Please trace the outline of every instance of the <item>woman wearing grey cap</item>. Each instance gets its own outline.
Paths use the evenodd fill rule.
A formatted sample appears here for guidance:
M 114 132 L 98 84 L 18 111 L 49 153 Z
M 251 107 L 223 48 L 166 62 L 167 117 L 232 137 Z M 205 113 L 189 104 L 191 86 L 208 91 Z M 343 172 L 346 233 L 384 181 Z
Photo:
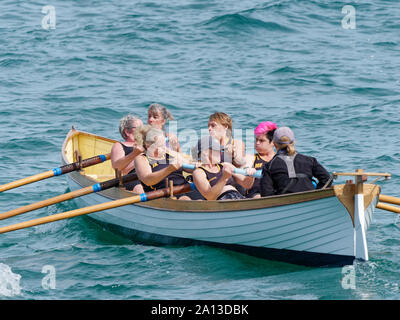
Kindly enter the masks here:
M 263 167 L 263 174 L 260 182 L 261 196 L 268 196 L 278 194 L 301 192 L 314 189 L 313 181 L 313 177 L 318 179 L 317 189 L 319 189 L 331 183 L 331 179 L 327 170 L 315 158 L 301 154 L 296 152 L 295 145 L 295 139 L 293 131 L 287 127 L 281 127 L 276 129 L 273 138 L 273 142 L 277 152 L 273 159 Z
M 197 145 L 193 150 L 193 157 L 201 162 L 203 164 L 194 170 L 193 175 L 193 181 L 195 184 L 197 189 L 206 200 L 225 200 L 242 199 L 245 197 L 237 191 L 234 185 L 237 183 L 241 185 L 245 188 L 249 188 L 251 186 L 246 182 L 251 181 L 244 176 L 239 174 L 234 174 L 234 166 L 229 163 L 220 163 L 221 159 L 221 145 L 216 139 L 210 136 L 205 136 L 200 139 Z

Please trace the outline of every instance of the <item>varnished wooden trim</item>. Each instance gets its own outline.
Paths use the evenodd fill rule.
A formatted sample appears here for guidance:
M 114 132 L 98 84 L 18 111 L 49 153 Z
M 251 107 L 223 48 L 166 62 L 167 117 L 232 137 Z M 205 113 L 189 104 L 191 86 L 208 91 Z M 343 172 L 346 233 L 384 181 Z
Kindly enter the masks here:
M 355 184 L 345 184 L 341 185 L 337 185 L 333 186 L 335 194 L 347 210 L 352 220 L 353 225 L 354 227 L 354 197 L 356 192 L 356 188 Z M 372 184 L 363 184 L 364 204 L 364 208 L 367 209 L 374 199 L 379 196 L 381 190 L 380 186 Z

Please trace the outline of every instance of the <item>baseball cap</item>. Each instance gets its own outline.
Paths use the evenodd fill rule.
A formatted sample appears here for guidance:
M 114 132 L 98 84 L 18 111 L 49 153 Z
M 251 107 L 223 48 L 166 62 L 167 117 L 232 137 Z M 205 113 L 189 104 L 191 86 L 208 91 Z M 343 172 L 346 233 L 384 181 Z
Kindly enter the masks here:
M 292 130 L 288 127 L 278 127 L 280 128 L 276 129 L 273 138 L 273 142 L 280 144 L 290 144 L 294 142 L 295 140 L 294 134 Z

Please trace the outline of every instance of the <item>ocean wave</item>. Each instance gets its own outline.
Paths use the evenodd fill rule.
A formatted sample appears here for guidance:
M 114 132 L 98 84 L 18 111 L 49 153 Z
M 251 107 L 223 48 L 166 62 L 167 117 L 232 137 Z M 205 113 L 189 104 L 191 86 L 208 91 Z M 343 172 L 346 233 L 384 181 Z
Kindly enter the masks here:
M 0 67 L 12 67 L 19 66 L 24 64 L 28 64 L 29 62 L 30 61 L 25 59 L 11 58 L 5 58 L 0 61 Z
M 286 67 L 281 67 L 270 72 L 270 74 L 294 74 L 300 72 L 300 70 L 299 69 L 288 66 L 284 66 Z
M 355 88 L 349 89 L 354 93 L 362 95 L 382 96 L 388 96 L 399 95 L 400 93 L 400 92 L 399 92 L 392 90 L 383 88 L 369 87 L 357 87 Z
M 290 33 L 295 32 L 295 30 L 285 26 L 276 22 L 266 21 L 260 19 L 249 17 L 239 13 L 235 13 L 233 14 L 226 14 L 214 17 L 204 22 L 203 21 L 203 25 L 214 30 L 219 31 L 232 31 L 247 32 L 252 31 L 255 29 L 260 29 L 265 31 L 278 32 Z
M 39 152 L 43 152 L 45 150 L 53 150 L 58 147 L 57 145 L 50 142 L 46 139 L 43 138 L 43 139 L 28 137 L 24 138 L 20 138 L 22 139 L 15 138 L 0 144 L 1 151 L 2 150 L 10 151 L 14 152 L 17 150 L 21 151 L 22 150 L 29 150 L 33 152 L 35 149 Z
M 392 41 L 377 41 L 379 42 L 375 42 L 372 44 L 376 46 L 389 47 L 393 47 L 399 45 L 396 42 Z

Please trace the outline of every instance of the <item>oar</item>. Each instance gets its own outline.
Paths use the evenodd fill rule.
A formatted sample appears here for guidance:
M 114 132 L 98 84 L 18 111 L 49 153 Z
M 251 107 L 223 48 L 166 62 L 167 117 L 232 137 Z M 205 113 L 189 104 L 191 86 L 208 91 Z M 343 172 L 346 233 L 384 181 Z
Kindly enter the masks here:
M 233 173 L 245 175 L 247 176 L 248 175 L 245 169 L 235 168 Z M 182 167 L 184 169 L 193 170 L 195 169 L 195 165 L 191 164 L 183 164 Z M 262 176 L 262 170 L 257 170 L 255 174 L 252 176 L 255 178 L 261 178 Z
M 380 202 L 384 202 L 394 204 L 400 205 L 400 198 L 395 197 L 391 196 L 387 196 L 387 195 L 380 194 L 379 196 L 379 200 Z
M 48 223 L 83 215 L 106 210 L 127 205 L 146 201 L 168 196 L 172 193 L 170 187 L 157 190 L 134 196 L 112 201 L 77 209 L 44 217 L 23 222 L 0 228 L 0 233 L 4 233 L 17 230 Z M 173 191 L 175 195 L 185 193 L 193 190 L 193 184 L 185 184 L 178 186 L 174 186 Z
M 120 180 L 116 178 L 109 180 L 103 182 L 67 193 L 51 198 L 15 209 L 5 212 L 0 214 L 0 220 L 1 220 L 21 214 L 35 210 L 55 204 L 61 202 L 75 198 L 92 193 L 108 189 L 116 186 L 120 184 Z M 138 179 L 136 173 L 132 173 L 122 177 L 122 184 Z
M 111 155 L 107 154 L 105 155 L 100 155 L 90 158 L 84 160 L 58 167 L 48 171 L 8 183 L 0 186 L 0 192 L 6 191 L 15 188 L 28 184 L 49 178 L 55 176 L 64 175 L 62 174 L 68 173 L 103 162 L 110 159 Z
M 392 206 L 384 203 L 378 202 L 376 206 L 377 208 L 393 212 L 399 214 L 400 214 L 400 208 L 396 207 L 397 206 Z

